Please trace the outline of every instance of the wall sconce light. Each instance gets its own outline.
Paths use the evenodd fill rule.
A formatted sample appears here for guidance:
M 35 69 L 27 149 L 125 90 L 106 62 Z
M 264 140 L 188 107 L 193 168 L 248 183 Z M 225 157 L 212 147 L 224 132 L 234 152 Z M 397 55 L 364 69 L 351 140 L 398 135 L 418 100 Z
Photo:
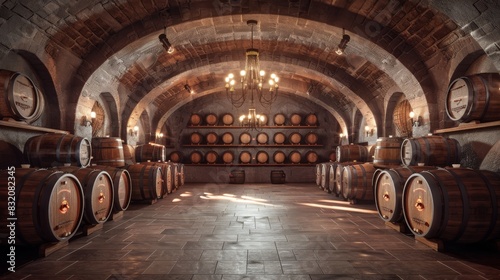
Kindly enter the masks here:
M 87 126 L 92 126 L 92 124 L 96 117 L 96 112 L 92 111 L 90 115 L 90 119 L 87 119 L 87 116 L 83 116 L 82 119 L 82 126 L 89 127 Z
M 415 114 L 412 110 L 409 114 L 409 116 L 412 122 L 413 127 L 417 127 L 420 126 L 421 122 L 421 117 L 419 116 L 418 115 L 415 119 Z
M 365 129 L 366 137 L 372 136 L 373 134 L 373 128 L 368 127 L 370 126 L 365 126 Z
M 194 94 L 195 93 L 194 90 L 192 90 L 190 86 L 187 84 L 185 84 L 184 87 L 187 92 L 191 94 Z
M 162 44 L 164 48 L 167 52 L 168 54 L 172 54 L 175 50 L 175 49 L 169 41 L 166 35 L 166 26 L 164 29 L 164 33 L 159 35 L 159 39 Z
M 164 137 L 164 134 L 162 133 L 157 133 L 156 136 L 157 139 L 160 139 Z
M 345 29 L 343 29 L 343 36 L 335 52 L 338 54 L 336 55 L 342 55 L 344 52 L 347 46 L 347 44 L 350 40 L 350 36 L 346 34 L 345 33 Z
M 136 125 L 131 129 L 129 131 L 130 136 L 136 136 L 138 135 L 139 127 Z

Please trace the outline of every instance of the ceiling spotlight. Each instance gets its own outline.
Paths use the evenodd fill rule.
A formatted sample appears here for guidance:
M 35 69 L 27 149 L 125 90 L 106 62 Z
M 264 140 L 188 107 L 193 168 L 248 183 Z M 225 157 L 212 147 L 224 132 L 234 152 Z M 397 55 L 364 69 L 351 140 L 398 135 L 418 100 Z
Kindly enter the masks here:
M 194 94 L 194 90 L 192 90 L 190 86 L 187 84 L 185 84 L 184 87 L 187 92 L 191 94 Z
M 335 52 L 339 55 L 342 55 L 344 52 L 347 46 L 347 44 L 350 40 L 350 36 L 346 34 L 345 35 L 345 30 L 343 30 L 343 36 Z
M 171 43 L 169 41 L 166 35 L 166 27 L 164 30 L 164 33 L 159 35 L 159 39 L 163 46 L 167 52 L 169 54 L 173 53 L 175 50 Z

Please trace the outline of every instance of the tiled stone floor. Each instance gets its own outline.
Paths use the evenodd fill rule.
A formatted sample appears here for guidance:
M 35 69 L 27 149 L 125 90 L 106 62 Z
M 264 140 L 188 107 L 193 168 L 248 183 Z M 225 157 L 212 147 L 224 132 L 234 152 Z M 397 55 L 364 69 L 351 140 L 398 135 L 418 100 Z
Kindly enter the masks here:
M 273 280 L 332 279 L 500 279 L 500 253 L 491 250 L 469 247 L 445 253 L 437 252 L 407 236 L 387 227 L 376 213 L 374 204 L 351 205 L 322 191 L 315 184 L 288 184 L 282 185 L 260 184 L 227 185 L 205 184 L 187 184 L 178 191 L 153 205 L 132 204 L 121 219 L 105 223 L 103 229 L 88 236 L 78 236 L 71 241 L 68 246 L 46 257 L 25 264 L 13 274 L 4 275 L 4 279 L 93 279 L 190 279 L 194 280 L 211 279 L 269 279 Z

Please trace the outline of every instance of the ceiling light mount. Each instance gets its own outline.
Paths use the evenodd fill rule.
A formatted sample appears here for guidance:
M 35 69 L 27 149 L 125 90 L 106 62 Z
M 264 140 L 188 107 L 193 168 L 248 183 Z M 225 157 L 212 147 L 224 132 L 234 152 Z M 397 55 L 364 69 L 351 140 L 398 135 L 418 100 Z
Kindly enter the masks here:
M 343 35 L 341 40 L 338 46 L 337 47 L 335 52 L 339 55 L 345 54 L 344 53 L 348 43 L 350 40 L 350 36 L 346 34 L 345 33 L 345 29 L 343 29 Z

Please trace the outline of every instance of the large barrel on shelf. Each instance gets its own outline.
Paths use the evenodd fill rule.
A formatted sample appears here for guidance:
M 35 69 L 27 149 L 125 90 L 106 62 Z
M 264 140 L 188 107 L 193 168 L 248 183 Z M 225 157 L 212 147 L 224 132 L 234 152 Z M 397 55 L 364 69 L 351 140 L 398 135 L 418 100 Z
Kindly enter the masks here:
M 194 164 L 197 164 L 202 162 L 203 158 L 203 154 L 199 151 L 192 151 L 190 154 L 190 162 Z
M 193 113 L 190 118 L 190 125 L 195 126 L 201 125 L 202 121 L 202 117 L 199 114 Z
M 91 143 L 88 139 L 68 134 L 61 134 L 49 133 L 32 137 L 27 140 L 24 146 L 24 156 L 31 166 L 42 167 L 62 166 L 67 163 L 87 168 L 90 164 L 92 154 Z
M 374 193 L 372 183 L 372 178 L 375 171 L 375 168 L 372 163 L 364 163 L 362 164 L 350 165 L 346 166 L 342 172 L 342 193 L 344 198 L 355 201 L 360 200 L 369 201 L 374 202 Z
M 295 132 L 290 133 L 288 140 L 289 139 L 290 144 L 295 145 L 299 145 L 301 143 L 302 139 L 302 135 L 300 133 L 296 132 Z
M 423 163 L 427 166 L 450 166 L 456 163 L 460 163 L 460 145 L 456 139 L 439 136 L 425 136 L 423 137 L 406 139 L 402 142 L 401 151 L 400 149 L 401 160 L 404 165 L 416 165 L 419 163 Z
M 142 201 L 147 200 L 152 201 L 161 198 L 163 190 L 163 185 L 162 172 L 160 167 L 151 165 L 141 164 L 137 163 L 139 164 L 129 165 L 124 168 L 129 172 L 132 180 L 132 192 L 131 201 Z
M 239 140 L 241 145 L 242 144 L 250 144 L 250 143 L 252 140 L 252 135 L 251 137 L 250 133 L 246 132 L 242 132 L 240 135 Z
M 231 151 L 224 151 L 221 156 L 223 163 L 228 164 L 229 164 L 233 163 L 234 159 L 234 153 Z
M 293 164 L 299 164 L 301 162 L 302 158 L 302 156 L 300 152 L 296 150 L 292 151 L 291 151 L 288 156 L 289 162 Z
M 149 143 L 147 144 L 140 145 L 136 147 L 135 152 L 136 162 L 147 162 L 148 160 L 153 161 L 165 161 L 165 153 L 166 153 L 164 145 L 158 144 Z
M 264 126 L 268 125 L 268 116 L 265 114 L 260 114 L 260 119 L 259 121 L 262 126 Z
M 446 242 L 459 243 L 474 243 L 500 239 L 499 211 L 500 207 L 500 174 L 485 170 L 476 170 L 464 168 L 458 168 L 448 169 L 440 168 L 435 170 L 425 171 L 411 175 L 405 184 L 403 192 L 403 212 L 405 220 L 411 231 L 417 236 L 424 237 L 430 239 L 435 238 Z
M 7 170 L 0 171 L 0 194 L 2 198 L 14 196 L 16 201 L 16 232 L 15 236 L 17 244 L 37 245 L 68 240 L 75 234 L 82 221 L 84 205 L 84 196 L 80 182 L 74 175 L 54 170 L 26 168 L 17 168 L 15 172 Z M 6 238 L 11 235 L 8 226 L 7 214 L 0 219 L 0 238 L 3 244 L 7 244 Z M 0 206 L 1 213 L 8 213 L 8 204 L 5 200 Z M 15 178 L 15 185 L 13 182 L 12 177 Z
M 286 118 L 284 114 L 282 113 L 278 113 L 274 115 L 274 124 L 277 126 L 281 126 L 285 124 Z
M 43 111 L 44 105 L 44 101 L 43 96 L 32 81 L 32 80 L 23 74 L 6 70 L 0 70 L 0 118 L 12 118 L 18 121 L 24 121 L 30 123 L 34 121 L 40 117 Z
M 92 144 L 92 164 L 96 164 L 100 165 L 120 167 L 125 166 L 125 160 L 122 139 L 115 137 L 94 137 L 91 142 Z
M 134 164 L 136 163 L 135 158 L 135 147 L 129 144 L 124 144 L 122 143 L 123 148 L 124 160 L 124 161 L 126 165 L 130 164 Z
M 213 113 L 210 113 L 205 116 L 205 123 L 210 126 L 214 126 L 217 125 L 218 119 L 217 115 Z
M 131 199 L 132 185 L 130 176 L 129 172 L 125 169 L 116 167 L 99 165 L 97 166 L 92 166 L 92 168 L 99 169 L 107 172 L 111 177 L 113 183 L 114 195 L 113 209 L 113 213 L 118 213 L 118 212 L 126 210 L 129 206 Z
M 276 144 L 281 145 L 279 144 L 284 144 L 286 139 L 286 137 L 284 133 L 280 132 L 276 132 L 273 137 L 273 142 Z
M 318 141 L 318 137 L 317 133 L 313 132 L 310 132 L 306 134 L 304 138 L 305 138 L 305 143 L 309 145 L 316 145 Z
M 374 150 L 373 161 L 374 166 L 378 168 L 389 168 L 399 166 L 401 165 L 401 158 L 400 154 L 401 146 L 404 138 L 396 137 L 381 137 L 377 139 Z
M 318 154 L 314 151 L 307 151 L 304 156 L 307 163 L 308 163 L 312 164 L 317 162 L 319 158 Z
M 209 151 L 205 153 L 205 161 L 209 164 L 213 164 L 217 163 L 219 156 L 217 152 L 213 151 Z
M 389 169 L 377 169 L 378 174 L 374 174 L 372 182 L 373 182 L 375 197 L 375 203 L 379 216 L 385 221 L 394 223 L 403 221 L 402 198 L 403 190 L 405 182 L 412 174 L 427 170 L 436 169 L 436 167 L 428 166 L 405 166 Z
M 269 159 L 269 156 L 267 152 L 265 151 L 258 151 L 256 154 L 256 159 L 257 163 L 264 164 L 264 163 L 268 163 Z
M 500 73 L 482 73 L 473 75 L 461 77 L 453 81 L 450 85 L 448 89 L 445 106 L 447 115 L 451 120 L 463 122 L 475 121 L 487 122 L 500 120 Z
M 299 126 L 301 124 L 302 120 L 302 119 L 301 115 L 297 113 L 292 113 L 294 114 L 291 114 L 290 118 L 290 122 L 292 126 Z
M 262 145 L 267 144 L 269 139 L 268 134 L 264 132 L 261 132 L 257 134 L 256 139 L 257 143 Z
M 222 121 L 223 125 L 227 126 L 231 126 L 234 122 L 234 118 L 232 114 L 228 113 L 224 113 L 222 117 Z
M 318 122 L 318 119 L 316 115 L 312 113 L 310 114 L 308 114 L 305 119 L 305 124 L 308 126 L 317 126 Z
M 197 145 L 202 143 L 203 137 L 201 133 L 197 132 L 192 132 L 190 136 L 190 141 L 192 145 Z
M 280 164 L 284 163 L 286 159 L 286 155 L 285 154 L 283 151 L 278 150 L 273 153 L 273 161 L 278 164 Z
M 346 162 L 353 161 L 364 162 L 368 161 L 369 153 L 369 152 L 366 146 L 356 145 L 353 144 L 349 145 L 345 145 L 337 146 L 336 153 L 338 163 L 339 162 Z
M 413 110 L 408 100 L 405 99 L 398 103 L 395 108 L 393 114 L 393 123 L 401 135 L 402 136 L 410 136 L 412 135 L 413 127 L 413 123 L 410 117 L 409 118 L 409 113 Z
M 218 137 L 217 133 L 213 132 L 208 132 L 210 133 L 207 133 L 205 137 L 206 141 L 207 144 L 212 145 L 217 144 L 218 142 Z
M 182 162 L 183 158 L 183 154 L 179 151 L 172 151 L 169 155 L 169 160 L 175 163 L 179 163 Z
M 242 151 L 239 156 L 239 162 L 242 163 L 246 164 L 251 163 L 252 157 L 251 153 L 248 151 Z
M 161 193 L 161 197 L 162 197 L 172 192 L 174 185 L 173 179 L 174 175 L 172 169 L 172 164 L 167 162 L 145 162 L 144 165 L 148 165 L 160 167 L 162 172 L 162 177 L 163 185 Z
M 84 203 L 83 222 L 88 225 L 95 225 L 103 223 L 107 221 L 113 210 L 114 200 L 114 191 L 112 179 L 108 172 L 103 170 L 91 168 L 83 168 L 72 166 L 57 167 L 57 169 L 75 175 L 80 182 L 83 190 L 84 198 Z
M 221 137 L 222 141 L 222 143 L 228 145 L 233 143 L 234 139 L 233 134 L 229 132 L 224 132 Z

